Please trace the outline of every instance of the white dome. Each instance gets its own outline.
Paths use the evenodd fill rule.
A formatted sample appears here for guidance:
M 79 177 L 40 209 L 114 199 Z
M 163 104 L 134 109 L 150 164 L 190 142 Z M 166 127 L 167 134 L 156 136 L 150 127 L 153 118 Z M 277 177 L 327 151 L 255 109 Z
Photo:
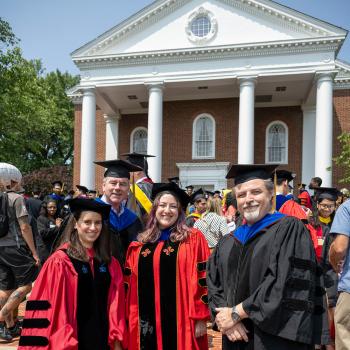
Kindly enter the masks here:
M 0 161 L 0 181 L 6 186 L 10 185 L 11 184 L 11 180 L 20 183 L 22 179 L 22 175 L 18 168 L 8 163 L 1 163 Z

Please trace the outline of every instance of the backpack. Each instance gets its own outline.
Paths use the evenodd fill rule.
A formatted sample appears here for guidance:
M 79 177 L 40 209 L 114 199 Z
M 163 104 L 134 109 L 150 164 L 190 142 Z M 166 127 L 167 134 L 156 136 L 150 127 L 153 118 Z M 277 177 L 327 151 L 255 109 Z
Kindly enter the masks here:
M 8 207 L 9 209 L 8 194 L 5 192 L 0 192 L 0 238 L 1 238 L 7 235 L 9 230 L 9 222 Z

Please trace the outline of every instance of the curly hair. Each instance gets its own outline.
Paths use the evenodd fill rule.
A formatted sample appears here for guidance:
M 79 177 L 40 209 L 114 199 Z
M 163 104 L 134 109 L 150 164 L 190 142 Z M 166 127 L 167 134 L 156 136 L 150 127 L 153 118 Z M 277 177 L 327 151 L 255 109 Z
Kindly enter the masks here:
M 156 212 L 158 208 L 160 201 L 161 197 L 168 194 L 173 196 L 177 202 L 178 216 L 177 220 L 173 226 L 172 231 L 170 235 L 170 240 L 174 242 L 180 242 L 185 240 L 188 236 L 190 232 L 190 228 L 185 225 L 185 215 L 182 208 L 178 198 L 173 192 L 169 191 L 163 191 L 158 194 L 155 198 L 151 211 L 149 215 L 149 219 L 147 223 L 146 230 L 142 232 L 138 235 L 137 240 L 142 243 L 153 243 L 157 241 L 161 235 L 161 231 L 158 225 L 158 221 L 156 217 Z

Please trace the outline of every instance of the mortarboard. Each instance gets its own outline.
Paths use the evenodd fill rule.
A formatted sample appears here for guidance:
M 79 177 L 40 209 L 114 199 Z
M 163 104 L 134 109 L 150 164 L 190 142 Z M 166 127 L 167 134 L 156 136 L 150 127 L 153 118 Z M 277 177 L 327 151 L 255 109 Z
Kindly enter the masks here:
M 295 174 L 289 171 L 285 170 L 276 170 L 276 173 L 277 179 L 283 180 L 287 180 L 289 182 L 293 180 L 295 176 Z
M 258 164 L 232 164 L 225 178 L 233 178 L 236 185 L 255 179 L 260 179 L 264 180 L 271 179 L 271 175 L 278 166 L 277 164 L 272 165 Z
M 109 217 L 111 206 L 104 203 L 99 202 L 92 199 L 80 198 L 76 198 L 68 201 L 69 206 L 72 213 L 84 211 L 91 211 L 96 212 L 101 214 L 103 219 L 105 220 L 109 218 Z
M 56 180 L 51 183 L 53 187 L 54 186 L 57 184 L 61 187 L 63 186 L 63 185 L 62 181 L 58 180 Z
M 156 157 L 152 155 L 142 154 L 134 152 L 130 153 L 125 153 L 120 155 L 128 157 L 126 159 L 126 160 L 131 163 L 142 168 L 146 173 L 148 169 L 148 165 L 147 158 L 154 157 Z
M 182 208 L 186 208 L 188 204 L 190 199 L 186 192 L 180 188 L 177 184 L 173 182 L 168 182 L 170 183 L 154 183 L 153 185 L 151 198 L 154 200 L 155 197 L 160 193 L 166 191 L 173 193 L 180 202 Z
M 96 194 L 98 192 L 95 190 L 88 190 L 88 193 L 91 193 Z
M 184 187 L 187 189 L 194 189 L 194 186 L 193 185 L 189 185 Z
M 190 203 L 192 204 L 198 200 L 204 198 L 205 200 L 205 194 L 202 188 L 199 189 L 192 194 L 189 198 L 190 199 Z
M 82 193 L 87 194 L 88 192 L 88 188 L 84 186 L 80 185 L 76 185 L 76 188 L 82 192 Z
M 320 187 L 316 189 L 316 193 L 315 195 L 317 200 L 327 199 L 332 201 L 336 201 L 338 197 L 339 193 L 338 189 L 337 188 L 325 187 Z
M 105 168 L 106 168 L 106 170 L 103 177 L 127 178 L 130 179 L 130 172 L 142 171 L 143 169 L 135 165 L 123 160 L 108 160 L 106 161 L 95 161 L 94 163 Z

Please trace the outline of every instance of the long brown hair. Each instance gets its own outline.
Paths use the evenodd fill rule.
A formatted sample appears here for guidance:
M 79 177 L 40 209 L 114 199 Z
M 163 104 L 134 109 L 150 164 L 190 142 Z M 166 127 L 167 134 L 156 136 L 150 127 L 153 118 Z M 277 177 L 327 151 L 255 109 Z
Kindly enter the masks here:
M 153 243 L 157 241 L 161 235 L 161 231 L 158 225 L 158 221 L 156 217 L 156 212 L 158 208 L 160 201 L 161 197 L 167 194 L 172 195 L 175 199 L 177 203 L 178 217 L 173 227 L 172 231 L 170 235 L 170 240 L 174 242 L 179 242 L 183 241 L 188 237 L 190 233 L 190 229 L 185 224 L 185 216 L 183 211 L 179 200 L 176 195 L 172 192 L 168 191 L 163 191 L 158 194 L 155 198 L 151 211 L 149 215 L 149 219 L 147 223 L 146 230 L 140 233 L 137 238 L 138 241 L 144 243 Z
M 68 243 L 67 254 L 71 257 L 83 261 L 88 261 L 88 256 L 86 252 L 86 248 L 82 244 L 79 238 L 77 230 L 75 227 L 76 222 L 78 221 L 83 211 L 77 211 L 69 217 L 67 224 L 64 230 L 61 238 L 57 246 L 60 247 L 63 243 Z M 100 235 L 94 243 L 93 248 L 95 253 L 95 257 L 97 261 L 108 264 L 111 260 L 110 234 L 103 220 L 102 222 L 102 226 Z

